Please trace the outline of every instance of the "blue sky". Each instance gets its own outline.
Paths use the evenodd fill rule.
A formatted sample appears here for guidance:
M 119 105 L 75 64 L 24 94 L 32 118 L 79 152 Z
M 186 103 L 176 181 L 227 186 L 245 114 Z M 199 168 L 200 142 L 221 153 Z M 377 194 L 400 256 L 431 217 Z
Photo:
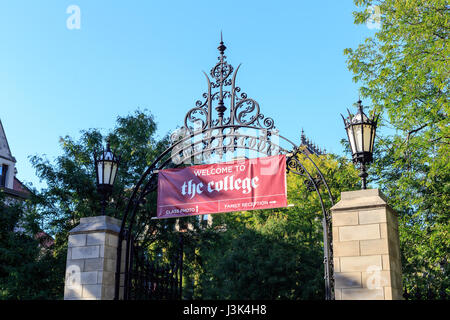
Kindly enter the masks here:
M 299 142 L 301 129 L 321 147 L 338 154 L 343 152 L 339 142 L 345 135 L 340 115 L 358 99 L 358 85 L 352 82 L 352 74 L 348 71 L 343 50 L 348 47 L 354 48 L 367 37 L 375 33 L 364 25 L 354 26 L 352 13 L 356 8 L 352 1 L 193 1 L 108 1 L 58 0 L 26 1 L 16 0 L 0 2 L 0 118 L 4 126 L 11 150 L 16 159 L 19 179 L 41 186 L 28 159 L 29 155 L 46 155 L 51 161 L 60 154 L 59 137 L 67 135 L 77 138 L 82 129 L 99 128 L 105 133 L 114 126 L 117 117 L 129 114 L 138 108 L 147 108 L 154 114 L 159 127 L 158 134 L 163 136 L 182 124 L 186 112 L 193 107 L 207 87 L 201 70 L 208 72 L 217 60 L 221 29 L 227 48 L 228 62 L 235 66 L 242 62 L 237 82 L 244 92 L 259 102 L 263 113 L 273 118 L 281 134 L 295 142 Z M 65 10 L 71 5 L 77 5 L 81 10 L 80 29 L 68 30 L 66 22 L 70 15 Z

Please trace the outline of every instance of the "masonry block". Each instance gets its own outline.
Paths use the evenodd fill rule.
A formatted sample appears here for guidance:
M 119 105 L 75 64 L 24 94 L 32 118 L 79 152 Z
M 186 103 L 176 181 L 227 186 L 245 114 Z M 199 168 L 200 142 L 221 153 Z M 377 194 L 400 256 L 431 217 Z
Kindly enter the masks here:
M 91 284 L 97 284 L 97 271 L 91 271 L 89 272 L 81 272 L 81 283 L 82 285 Z
M 118 235 L 108 233 L 107 235 L 106 233 L 106 238 L 105 245 L 107 245 L 114 248 L 117 248 L 118 244 Z
M 68 247 L 86 246 L 86 235 L 84 234 L 76 234 L 74 235 L 70 235 L 68 241 Z
M 66 262 L 66 270 L 71 270 L 70 272 L 72 272 L 72 270 L 80 271 L 80 272 L 85 271 L 85 260 L 81 259 L 82 260 L 77 260 L 67 259 Z
M 102 232 L 97 232 L 99 233 L 91 233 L 86 235 L 87 239 L 87 245 L 104 245 L 106 240 L 106 233 Z
M 339 242 L 335 243 L 333 249 L 333 253 L 335 257 L 348 256 L 359 256 L 360 254 L 360 246 L 359 241 L 347 241 L 345 242 Z
M 342 289 L 342 300 L 384 300 L 384 290 L 385 289 L 381 288 L 370 290 L 363 288 L 348 288 L 346 289 Z
M 338 288 L 349 288 L 356 287 L 361 288 L 362 286 L 361 272 L 341 272 L 336 275 L 335 280 L 335 287 Z
M 363 255 L 384 255 L 389 254 L 388 246 L 388 242 L 387 239 L 375 239 L 373 240 L 362 240 L 359 242 L 360 246 L 360 254 Z
M 115 283 L 115 272 L 110 272 L 104 271 L 103 274 L 102 283 L 106 284 L 107 285 L 114 285 Z
M 67 300 L 78 300 L 82 295 L 83 286 L 81 284 L 73 285 L 67 285 L 66 283 L 64 290 L 64 299 Z
M 388 254 L 384 254 L 386 255 L 382 255 L 382 269 L 385 270 L 390 270 L 390 259 Z
M 333 259 L 334 263 L 334 270 L 335 272 L 339 272 L 341 271 L 340 268 L 340 261 L 338 257 L 334 257 Z
M 101 300 L 102 296 L 102 284 L 85 284 L 87 285 L 83 285 L 83 292 L 82 297 L 83 299 L 92 300 Z
M 363 210 L 359 211 L 359 224 L 369 224 L 382 223 L 387 221 L 386 212 L 387 211 L 383 208 L 379 209 L 371 209 Z
M 391 285 L 391 280 L 390 271 L 384 271 L 380 269 L 376 268 L 375 267 L 372 271 L 366 272 L 362 272 L 362 287 L 372 289 L 377 288 L 390 287 Z
M 346 226 L 339 227 L 339 241 L 365 240 L 372 239 L 380 239 L 380 229 L 378 224 L 371 224 L 369 225 Z
M 389 238 L 388 237 L 388 230 L 387 223 L 381 223 L 379 224 L 380 232 L 380 238 L 385 239 Z
M 392 291 L 392 287 L 384 287 L 384 294 L 385 300 L 393 300 Z
M 336 240 L 334 241 L 339 241 L 339 228 L 334 226 L 332 228 L 332 238 Z
M 113 285 L 104 285 L 103 288 L 102 295 L 105 297 L 114 297 L 115 291 L 115 286 Z M 118 294 L 120 295 L 118 296 L 123 298 L 123 293 L 122 295 Z
M 366 271 L 372 268 L 377 268 L 382 269 L 382 263 L 381 256 L 377 255 L 372 256 L 366 256 L 344 257 L 340 257 L 341 272 L 353 272 L 357 271 L 362 272 Z
M 104 271 L 115 272 L 116 270 L 116 260 L 114 259 L 108 259 L 106 258 L 102 261 L 104 261 L 104 265 L 103 269 Z
M 90 259 L 85 259 L 84 262 L 84 271 L 99 271 L 104 270 L 104 264 L 105 262 L 103 258 L 92 258 Z
M 399 272 L 401 272 L 401 271 L 390 270 L 390 277 L 391 281 L 390 283 L 393 288 L 398 289 L 402 292 L 403 292 L 402 287 L 402 278 L 397 276 Z
M 356 211 L 352 212 L 340 212 L 336 214 L 332 217 L 332 225 L 337 227 L 339 226 L 358 225 L 358 213 L 359 212 Z
M 71 248 L 72 250 L 72 259 L 84 259 L 95 258 L 100 257 L 100 246 L 85 246 L 83 247 L 75 247 Z
M 100 249 L 100 257 L 107 259 L 115 259 L 117 255 L 117 247 L 113 247 L 105 245 L 102 245 Z
M 387 221 L 386 221 L 390 227 L 391 227 L 395 230 L 398 231 L 398 215 L 392 208 L 388 207 L 387 209 L 387 213 L 386 218 L 387 216 Z

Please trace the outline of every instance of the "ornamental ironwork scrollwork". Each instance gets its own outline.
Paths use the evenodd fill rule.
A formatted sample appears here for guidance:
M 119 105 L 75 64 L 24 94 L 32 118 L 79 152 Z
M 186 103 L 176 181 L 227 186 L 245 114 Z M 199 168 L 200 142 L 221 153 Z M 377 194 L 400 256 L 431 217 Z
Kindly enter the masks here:
M 212 85 L 215 88 L 219 88 L 222 84 L 227 85 L 231 85 L 231 81 L 227 78 L 232 74 L 233 70 L 233 67 L 224 60 L 227 57 L 223 55 L 217 59 L 219 59 L 219 62 L 212 68 L 210 74 L 216 81 L 216 83 Z
M 219 60 L 214 67 L 210 70 L 209 75 L 204 73 L 207 80 L 208 91 L 202 95 L 203 99 L 196 101 L 195 107 L 188 111 L 185 117 L 184 126 L 186 130 L 192 133 L 197 130 L 213 129 L 214 128 L 227 125 L 241 125 L 250 126 L 259 129 L 266 129 L 270 130 L 275 129 L 274 119 L 266 117 L 261 113 L 259 103 L 251 98 L 249 98 L 245 92 L 241 92 L 241 88 L 236 85 L 236 78 L 240 65 L 236 69 L 226 61 L 226 57 L 224 54 L 226 47 L 222 40 L 218 48 L 220 53 Z M 224 104 L 227 100 L 227 105 Z
M 239 149 L 244 150 L 250 150 L 268 156 L 283 153 L 288 153 L 288 150 L 281 146 L 279 137 L 275 131 L 263 130 L 252 131 L 248 130 L 241 132 L 239 127 L 217 127 L 213 129 L 208 129 L 201 132 L 199 131 L 193 134 L 187 134 L 187 137 L 183 138 L 182 134 L 186 134 L 186 128 L 181 128 L 174 133 L 171 137 L 173 142 L 171 159 L 174 164 L 191 163 L 191 160 L 199 160 L 193 164 L 203 163 L 214 155 L 221 156 L 228 152 L 234 152 Z M 302 170 L 299 165 L 298 170 Z
M 320 177 L 315 177 L 314 176 L 313 181 L 309 180 L 305 180 L 304 182 L 306 186 L 307 191 L 312 192 L 313 192 L 316 190 L 316 186 L 318 189 L 322 183 L 322 181 Z
M 286 159 L 286 169 L 288 172 L 292 172 L 298 175 L 300 175 L 306 177 L 306 173 L 298 159 L 296 153 L 295 153 Z
M 199 128 L 203 129 L 202 130 L 206 128 L 208 124 L 208 111 L 201 107 L 197 107 L 192 109 L 187 113 L 185 120 L 185 124 L 189 131 L 193 131 Z M 188 125 L 188 123 L 190 123 L 194 124 L 194 127 Z

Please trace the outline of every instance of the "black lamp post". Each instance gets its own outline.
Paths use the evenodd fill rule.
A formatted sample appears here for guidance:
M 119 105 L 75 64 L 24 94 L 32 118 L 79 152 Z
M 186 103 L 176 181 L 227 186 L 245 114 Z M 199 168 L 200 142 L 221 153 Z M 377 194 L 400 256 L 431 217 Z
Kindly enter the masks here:
M 120 159 L 114 155 L 110 148 L 109 139 L 107 142 L 106 151 L 105 149 L 98 155 L 95 151 L 94 153 L 95 167 L 96 171 L 97 187 L 99 192 L 102 196 L 102 215 L 106 214 L 105 213 L 106 201 L 112 191 L 117 172 Z
M 361 99 L 357 102 L 358 111 L 354 116 L 348 111 L 350 117 L 346 118 L 341 114 L 343 119 L 351 148 L 353 161 L 355 164 L 359 163 L 361 171 L 359 175 L 362 180 L 362 189 L 366 189 L 366 179 L 368 175 L 366 171 L 366 164 L 372 162 L 373 158 L 373 148 L 376 131 L 378 116 L 370 119 L 364 114 Z

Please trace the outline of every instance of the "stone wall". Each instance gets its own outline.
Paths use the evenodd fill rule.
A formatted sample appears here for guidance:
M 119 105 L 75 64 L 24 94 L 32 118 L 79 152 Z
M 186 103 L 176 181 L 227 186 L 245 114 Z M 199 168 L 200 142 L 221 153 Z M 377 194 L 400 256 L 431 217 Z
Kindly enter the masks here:
M 385 300 L 402 299 L 401 266 L 397 216 L 393 209 L 388 205 L 384 195 L 377 189 L 342 192 L 341 200 L 331 209 L 332 215 L 333 249 L 335 285 L 335 300 Z
M 68 249 L 66 269 L 64 300 L 109 300 L 114 298 L 115 278 L 117 255 L 118 236 L 120 229 L 120 221 L 114 218 L 106 216 L 99 216 L 95 217 L 81 218 L 78 226 L 70 231 L 68 245 Z

